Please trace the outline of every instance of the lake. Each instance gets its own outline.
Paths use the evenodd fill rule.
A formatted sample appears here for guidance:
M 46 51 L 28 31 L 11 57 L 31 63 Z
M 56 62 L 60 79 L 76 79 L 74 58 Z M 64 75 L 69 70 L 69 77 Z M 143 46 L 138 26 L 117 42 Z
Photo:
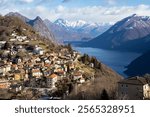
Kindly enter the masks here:
M 76 50 L 82 54 L 86 53 L 87 54 L 91 56 L 94 56 L 103 63 L 105 64 L 114 70 L 121 75 L 125 77 L 126 77 L 128 76 L 123 73 L 126 69 L 125 67 L 129 64 L 135 59 L 141 55 L 140 53 L 127 52 L 123 52 L 108 50 L 99 49 L 95 48 L 85 47 L 72 47 Z

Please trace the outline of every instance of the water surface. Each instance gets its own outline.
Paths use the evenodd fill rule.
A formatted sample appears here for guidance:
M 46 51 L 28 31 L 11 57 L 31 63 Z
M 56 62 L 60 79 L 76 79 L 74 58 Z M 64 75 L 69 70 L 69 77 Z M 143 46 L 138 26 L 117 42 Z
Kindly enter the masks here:
M 95 48 L 87 47 L 73 47 L 74 49 L 78 51 L 82 54 L 86 53 L 87 54 L 91 56 L 94 56 L 103 63 L 110 67 L 121 75 L 124 75 L 122 76 L 126 77 L 128 76 L 123 73 L 126 69 L 125 67 L 135 59 L 141 55 L 140 53 L 127 52 L 123 52 L 108 50 L 99 49 Z

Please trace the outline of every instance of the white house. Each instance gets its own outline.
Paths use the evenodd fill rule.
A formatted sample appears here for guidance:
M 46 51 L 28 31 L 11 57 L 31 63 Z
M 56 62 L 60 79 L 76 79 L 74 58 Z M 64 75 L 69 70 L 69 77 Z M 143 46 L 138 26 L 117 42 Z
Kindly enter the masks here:
M 34 51 L 36 54 L 43 55 L 44 54 L 44 50 L 40 47 L 36 45 Z
M 143 91 L 144 99 L 150 99 L 150 84 L 147 84 L 143 85 Z
M 81 84 L 85 82 L 85 79 L 83 78 L 81 78 L 79 82 L 81 83 Z
M 18 40 L 15 38 L 11 38 L 10 41 L 13 42 L 14 42 Z
M 7 41 L 0 41 L 0 48 L 4 47 L 4 46 L 6 42 Z
M 79 72 L 75 72 L 73 75 L 73 80 L 79 80 L 83 78 L 82 73 L 78 71 Z
M 0 73 L 4 75 L 9 71 L 11 70 L 11 65 L 3 65 L 5 66 L 0 66 Z
M 32 76 L 38 78 L 40 78 L 42 75 L 41 71 L 38 69 L 32 69 Z

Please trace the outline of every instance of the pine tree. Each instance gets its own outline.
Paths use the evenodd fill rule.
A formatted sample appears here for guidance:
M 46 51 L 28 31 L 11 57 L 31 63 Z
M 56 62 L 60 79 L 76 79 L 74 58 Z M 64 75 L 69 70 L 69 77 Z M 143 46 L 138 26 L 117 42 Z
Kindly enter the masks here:
M 101 100 L 109 100 L 109 96 L 106 90 L 104 89 L 103 88 L 101 95 Z

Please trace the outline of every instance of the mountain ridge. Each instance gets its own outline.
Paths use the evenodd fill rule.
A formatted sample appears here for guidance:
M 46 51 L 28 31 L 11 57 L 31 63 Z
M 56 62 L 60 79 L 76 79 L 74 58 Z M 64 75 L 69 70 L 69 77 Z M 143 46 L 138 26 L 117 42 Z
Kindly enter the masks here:
M 123 72 L 126 74 L 130 76 L 138 76 L 136 75 L 141 76 L 142 76 L 142 75 L 150 73 L 150 61 L 149 63 L 150 57 L 150 51 L 147 52 L 143 54 L 139 57 L 134 60 L 127 66 L 127 70 Z
M 38 32 L 39 32 L 40 35 L 51 40 L 51 41 L 55 42 L 55 38 L 53 34 L 51 32 L 47 27 L 42 19 L 38 16 L 34 19 L 32 20 L 28 18 L 17 12 L 11 12 L 5 15 L 6 16 L 12 16 L 20 18 L 21 20 L 30 25 Z
M 118 22 L 110 28 L 105 32 L 97 37 L 88 42 L 82 45 L 87 46 L 89 46 L 98 48 L 109 49 L 120 50 L 131 51 L 135 51 L 137 50 L 133 48 L 135 47 L 136 49 L 136 46 L 134 46 L 134 47 L 129 44 L 131 42 L 136 42 L 137 45 L 138 46 L 140 46 L 141 43 L 137 43 L 137 42 L 141 42 L 139 40 L 143 39 L 143 43 L 145 41 L 144 38 L 150 34 L 150 17 L 146 16 L 139 16 L 135 14 L 133 15 L 123 19 L 122 20 Z M 146 40 L 149 42 L 150 40 Z M 142 45 L 145 46 L 145 45 L 146 44 Z M 143 50 L 146 51 L 148 50 Z M 131 46 L 128 46 L 129 45 Z
M 52 22 L 47 19 L 45 20 L 44 20 L 46 25 L 47 25 L 49 29 L 54 29 L 53 32 L 59 41 L 63 40 L 68 41 L 78 41 L 86 38 L 86 40 L 89 40 L 93 38 L 106 31 L 111 25 L 111 23 L 109 24 L 101 23 L 103 24 L 93 23 L 89 23 L 85 21 L 81 20 L 75 21 L 70 21 L 62 19 L 57 19 L 56 21 Z

